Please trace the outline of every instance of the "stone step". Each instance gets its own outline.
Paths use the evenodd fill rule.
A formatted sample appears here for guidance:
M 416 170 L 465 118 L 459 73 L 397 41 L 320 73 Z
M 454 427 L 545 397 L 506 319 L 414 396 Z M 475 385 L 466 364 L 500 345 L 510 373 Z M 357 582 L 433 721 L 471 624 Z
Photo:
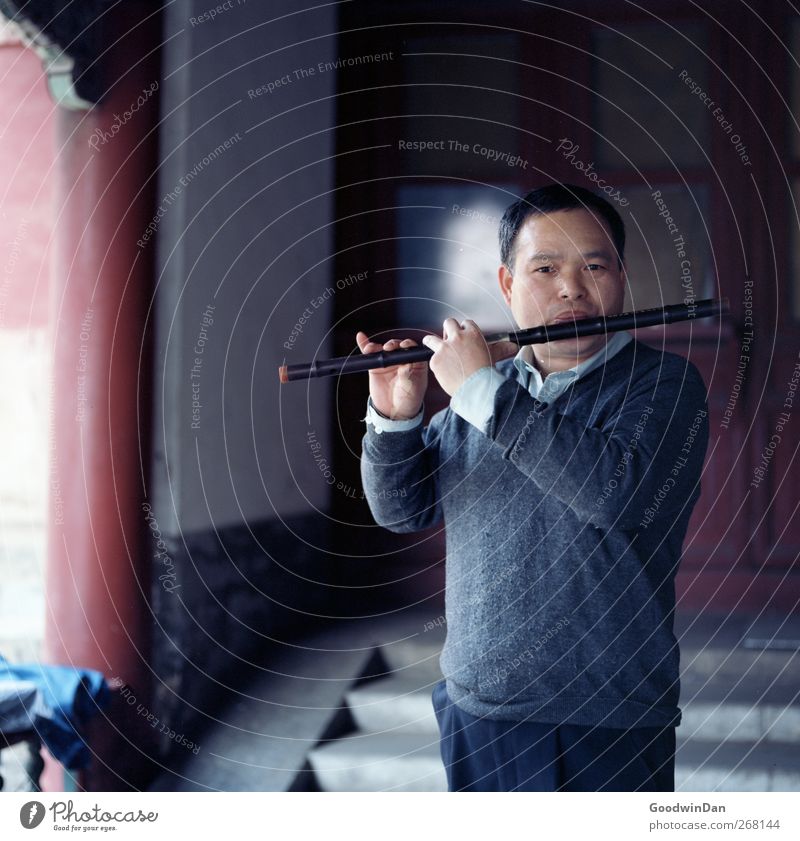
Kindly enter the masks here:
M 400 676 L 408 673 L 416 675 L 424 675 L 431 685 L 442 678 L 439 666 L 439 660 L 445 637 L 445 627 L 433 624 L 439 619 L 434 619 L 420 625 L 420 630 L 412 635 L 385 643 L 380 646 L 380 652 L 390 671 Z
M 741 742 L 727 741 L 723 743 L 679 739 L 676 748 L 676 760 L 675 781 L 676 791 L 796 791 L 800 788 L 800 764 L 796 745 L 773 742 Z
M 798 676 L 800 672 L 800 654 L 796 651 L 758 651 L 738 647 L 730 650 L 709 649 L 705 650 L 682 650 L 681 655 L 681 698 L 685 704 L 694 699 L 788 705 L 800 703 L 798 688 Z
M 728 740 L 757 742 L 762 741 L 791 744 L 800 744 L 800 704 L 741 703 L 727 700 L 719 701 L 692 700 L 681 704 L 683 714 L 679 734 L 688 739 L 717 742 Z M 438 732 L 430 696 L 436 680 L 425 667 L 414 666 L 394 675 L 365 683 L 351 690 L 347 695 L 346 700 L 358 729 L 375 732 L 392 732 L 398 730 L 434 734 Z
M 796 752 L 800 743 L 800 705 L 785 706 L 769 704 L 751 705 L 725 701 L 716 703 L 695 701 L 682 706 L 682 722 L 678 731 L 683 737 L 695 741 L 706 741 L 719 742 L 723 741 L 780 743 L 793 745 Z
M 439 750 L 438 737 L 417 733 L 359 733 L 352 736 L 323 744 L 312 750 L 309 756 L 309 763 L 322 790 L 344 792 L 407 791 L 446 792 L 446 779 Z
M 313 775 L 306 768 L 307 752 L 322 741 L 352 731 L 353 725 L 343 701 L 346 692 L 365 676 L 383 673 L 384 665 L 375 649 L 331 645 L 331 634 L 318 630 L 291 646 L 277 647 L 276 653 L 265 660 L 270 666 L 257 669 L 242 691 L 235 692 L 220 711 L 217 724 L 200 733 L 196 741 L 201 748 L 196 756 L 190 751 L 181 754 L 176 766 L 166 770 L 149 788 L 154 791 L 270 791 L 307 790 L 313 787 Z
M 779 631 L 785 636 L 788 628 L 763 624 L 746 629 L 714 617 L 704 618 L 681 638 L 682 651 L 681 702 L 683 722 L 677 733 L 676 788 L 685 791 L 796 790 L 800 787 L 800 764 L 795 759 L 800 733 L 800 708 L 797 691 L 798 652 L 790 650 L 758 650 L 742 645 L 746 635 L 770 636 Z M 429 697 L 434 684 L 441 679 L 438 661 L 445 634 L 444 621 L 428 620 L 406 626 L 408 631 L 379 646 L 390 675 L 360 683 L 347 693 L 347 706 L 359 730 L 346 738 L 324 743 L 313 750 L 309 761 L 321 788 L 332 791 L 372 791 L 393 790 L 444 791 L 447 785 L 438 747 L 438 732 Z
M 398 675 L 367 682 L 349 691 L 346 696 L 346 701 L 352 716 L 359 730 L 380 733 L 414 732 L 429 735 L 432 739 L 437 737 L 438 729 L 431 701 L 431 695 L 435 681 L 429 680 L 425 669 L 414 668 Z
M 320 787 L 326 791 L 446 791 L 446 780 L 438 748 L 438 740 L 423 734 L 370 734 L 357 735 L 327 743 L 313 750 L 309 758 Z M 678 740 L 675 779 L 676 791 L 797 791 L 800 786 L 800 767 L 791 758 L 795 750 L 792 746 L 778 743 L 717 743 Z

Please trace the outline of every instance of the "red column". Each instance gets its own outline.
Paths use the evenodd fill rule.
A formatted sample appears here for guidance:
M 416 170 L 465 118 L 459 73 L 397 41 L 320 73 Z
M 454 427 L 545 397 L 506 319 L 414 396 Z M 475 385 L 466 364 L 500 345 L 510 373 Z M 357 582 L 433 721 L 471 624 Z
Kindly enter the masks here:
M 136 245 L 152 215 L 152 182 L 155 178 L 158 64 L 151 59 L 136 65 L 144 52 L 159 43 L 140 28 L 124 35 L 110 58 L 109 77 L 118 81 L 105 102 L 86 113 L 57 109 L 55 235 L 51 289 L 51 325 L 53 345 L 45 653 L 49 662 L 92 668 L 131 684 L 145 703 L 148 692 L 148 635 L 149 569 L 146 560 L 141 502 L 148 469 L 149 355 L 144 326 L 152 288 L 151 258 Z

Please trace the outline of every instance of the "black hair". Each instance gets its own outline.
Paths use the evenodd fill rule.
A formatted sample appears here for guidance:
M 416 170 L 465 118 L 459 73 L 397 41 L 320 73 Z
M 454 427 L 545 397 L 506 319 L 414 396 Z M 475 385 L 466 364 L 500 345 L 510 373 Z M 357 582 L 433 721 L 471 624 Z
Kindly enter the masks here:
M 501 220 L 498 233 L 502 263 L 512 272 L 513 268 L 515 240 L 519 231 L 529 217 L 567 210 L 584 209 L 597 214 L 609 227 L 616 252 L 621 266 L 624 257 L 625 231 L 624 222 L 616 210 L 607 200 L 587 189 L 569 184 L 553 183 L 531 191 L 510 205 L 506 210 Z

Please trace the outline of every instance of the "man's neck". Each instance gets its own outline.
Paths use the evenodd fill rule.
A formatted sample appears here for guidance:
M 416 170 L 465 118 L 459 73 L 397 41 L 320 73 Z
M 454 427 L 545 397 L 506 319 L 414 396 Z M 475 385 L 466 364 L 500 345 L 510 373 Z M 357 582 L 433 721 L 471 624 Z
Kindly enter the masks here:
M 570 370 L 576 368 L 582 363 L 591 359 L 598 353 L 605 349 L 607 342 L 600 347 L 580 356 L 573 356 L 551 355 L 546 351 L 547 345 L 542 345 L 543 351 L 537 354 L 537 350 L 532 350 L 532 357 L 533 363 L 539 371 L 543 379 L 552 373 L 560 372 Z

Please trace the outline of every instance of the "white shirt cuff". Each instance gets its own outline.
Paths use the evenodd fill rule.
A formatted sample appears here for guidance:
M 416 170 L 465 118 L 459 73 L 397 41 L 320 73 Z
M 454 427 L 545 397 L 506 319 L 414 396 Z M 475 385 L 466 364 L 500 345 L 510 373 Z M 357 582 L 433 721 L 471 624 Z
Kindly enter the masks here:
M 494 400 L 496 392 L 507 379 L 494 368 L 488 366 L 479 369 L 466 379 L 451 398 L 450 406 L 454 412 L 481 431 L 485 433 L 494 411 Z
M 366 416 L 363 420 L 374 427 L 376 433 L 407 431 L 413 429 L 422 424 L 424 409 L 420 409 L 419 413 L 412 419 L 395 420 L 385 417 L 378 413 L 374 407 L 370 398 L 368 399 Z

